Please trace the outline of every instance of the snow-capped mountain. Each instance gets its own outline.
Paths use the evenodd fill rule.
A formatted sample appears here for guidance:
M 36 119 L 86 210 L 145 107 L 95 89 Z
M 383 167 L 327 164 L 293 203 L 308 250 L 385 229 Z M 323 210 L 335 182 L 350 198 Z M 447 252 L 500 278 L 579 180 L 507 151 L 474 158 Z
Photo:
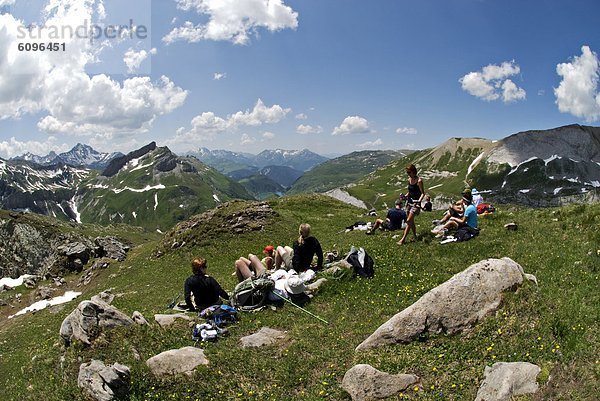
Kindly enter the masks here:
M 88 145 L 79 143 L 70 150 L 57 155 L 53 150 L 47 156 L 40 156 L 34 155 L 29 152 L 21 156 L 16 157 L 10 160 L 23 160 L 32 162 L 44 166 L 55 164 L 67 164 L 73 166 L 82 166 L 100 170 L 106 167 L 111 160 L 122 155 L 120 152 L 106 153 L 98 152 Z
M 178 157 L 165 147 L 157 147 L 154 142 L 126 155 L 113 159 L 102 173 L 88 168 L 72 166 L 64 163 L 42 166 L 23 160 L 0 161 L 0 208 L 43 214 L 77 222 L 106 224 L 123 223 L 154 229 L 166 230 L 178 221 L 232 199 L 252 199 L 251 195 L 239 184 L 195 159 Z M 90 155 L 89 150 L 81 146 L 73 153 L 82 160 Z M 88 162 L 94 158 L 87 157 Z
M 288 150 L 276 149 L 274 150 L 265 150 L 255 156 L 255 165 L 260 168 L 268 166 L 285 166 L 290 167 L 296 170 L 307 171 L 320 164 L 328 160 L 329 159 L 312 152 L 307 149 L 299 150 Z

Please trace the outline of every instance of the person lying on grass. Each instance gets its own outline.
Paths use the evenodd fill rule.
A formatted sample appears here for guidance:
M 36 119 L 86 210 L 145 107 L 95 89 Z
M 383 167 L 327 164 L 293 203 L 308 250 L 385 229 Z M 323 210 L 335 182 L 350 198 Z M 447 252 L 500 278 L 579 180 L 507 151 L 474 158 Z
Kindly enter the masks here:
M 459 218 L 457 217 L 450 217 L 449 219 L 442 227 L 432 230 L 432 233 L 437 234 L 437 236 L 441 237 L 445 235 L 449 229 L 457 229 L 466 226 L 476 229 L 478 225 L 477 212 L 476 208 L 472 203 L 472 196 L 470 192 L 468 193 L 463 193 L 462 203 L 463 203 L 465 210 L 463 216 Z
M 407 219 L 406 213 L 403 209 L 403 201 L 399 198 L 395 203 L 395 207 L 388 210 L 385 220 L 377 219 L 373 225 L 372 229 L 366 231 L 366 234 L 369 235 L 379 228 L 383 230 L 392 231 L 403 229 Z
M 191 264 L 193 275 L 186 279 L 184 285 L 184 294 L 187 311 L 200 311 L 210 306 L 222 303 L 221 299 L 229 300 L 229 296 L 214 278 L 206 274 L 207 268 L 207 259 L 199 258 L 193 260 Z

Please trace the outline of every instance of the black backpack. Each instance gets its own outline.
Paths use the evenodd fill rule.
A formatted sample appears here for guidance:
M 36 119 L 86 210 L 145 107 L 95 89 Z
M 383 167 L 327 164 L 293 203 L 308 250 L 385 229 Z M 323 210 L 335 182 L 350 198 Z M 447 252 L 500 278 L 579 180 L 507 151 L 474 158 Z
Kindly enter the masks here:
M 363 248 L 356 249 L 352 246 L 350 253 L 347 255 L 346 260 L 353 267 L 354 271 L 354 276 L 358 276 L 366 278 L 372 278 L 374 275 L 374 264 L 373 260 Z M 364 263 L 360 264 L 361 254 L 364 254 Z
M 467 241 L 479 235 L 479 230 L 475 228 L 473 228 L 469 226 L 465 226 L 460 228 L 456 231 L 456 232 L 454 236 L 456 238 L 457 242 L 460 242 Z

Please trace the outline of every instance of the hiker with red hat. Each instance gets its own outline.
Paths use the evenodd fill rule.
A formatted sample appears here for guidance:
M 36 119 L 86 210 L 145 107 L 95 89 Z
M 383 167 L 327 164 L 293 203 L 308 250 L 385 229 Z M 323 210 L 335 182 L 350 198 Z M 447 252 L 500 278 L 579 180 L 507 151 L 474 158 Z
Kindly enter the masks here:
M 274 268 L 276 258 L 275 255 L 275 249 L 273 245 L 268 245 L 262 250 L 265 256 L 262 260 L 253 254 L 249 254 L 248 258 L 240 257 L 235 263 L 236 272 L 235 273 L 240 281 L 250 276 L 259 277 Z

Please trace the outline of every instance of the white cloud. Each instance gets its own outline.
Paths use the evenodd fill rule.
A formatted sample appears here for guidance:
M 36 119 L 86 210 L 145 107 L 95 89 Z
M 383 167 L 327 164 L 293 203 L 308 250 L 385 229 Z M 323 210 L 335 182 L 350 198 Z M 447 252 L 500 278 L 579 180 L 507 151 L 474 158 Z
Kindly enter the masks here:
M 125 54 L 123 60 L 126 65 L 128 69 L 128 73 L 132 74 L 133 73 L 138 70 L 143 61 L 147 59 L 151 55 L 157 55 L 157 49 L 153 48 L 148 51 L 144 50 L 136 51 L 132 48 L 129 48 Z
M 240 142 L 241 145 L 248 145 L 256 143 L 256 139 L 252 137 L 251 137 L 247 134 L 242 134 Z
M 216 81 L 223 79 L 227 77 L 227 75 L 228 74 L 224 73 L 215 72 L 213 76 L 213 80 L 218 80 Z
M 18 141 L 15 137 L 11 137 L 9 141 L 0 141 L 0 157 L 9 158 L 22 155 L 25 153 L 29 152 L 36 155 L 43 156 L 47 155 L 51 151 L 58 153 L 67 151 L 71 148 L 66 144 L 56 144 L 56 137 L 50 136 L 45 142 L 33 141 Z
M 262 133 L 262 137 L 265 139 L 270 140 L 274 138 L 275 136 L 275 134 L 267 131 L 267 132 Z
M 357 145 L 358 147 L 364 149 L 368 148 L 371 149 L 382 146 L 383 145 L 383 141 L 379 138 L 374 141 L 368 141 L 361 144 Z
M 399 134 L 410 135 L 414 135 L 418 133 L 417 129 L 416 128 L 406 127 L 403 127 L 396 129 L 396 133 Z
M 15 0 L 0 0 L 0 7 L 5 6 L 7 6 L 15 4 Z
M 174 144 L 197 143 L 206 140 L 212 140 L 215 135 L 246 126 L 260 126 L 264 124 L 274 124 L 284 119 L 291 109 L 282 107 L 276 104 L 269 107 L 265 106 L 261 99 L 258 99 L 253 109 L 244 112 L 239 111 L 224 118 L 218 116 L 211 112 L 205 112 L 193 118 L 191 122 L 191 129 L 187 130 L 183 127 L 178 129 L 175 137 L 167 141 L 168 144 Z
M 507 78 L 520 73 L 520 67 L 512 61 L 510 62 L 504 62 L 500 65 L 489 65 L 477 72 L 471 72 L 459 79 L 463 90 L 474 96 L 487 101 L 492 101 L 500 99 L 507 103 L 526 99 L 526 92 Z
M 99 48 L 88 39 L 68 36 L 63 39 L 66 44 L 67 51 L 23 52 L 16 51 L 17 43 L 24 41 L 16 36 L 23 23 L 7 13 L 0 16 L 0 72 L 0 119 L 19 118 L 28 113 L 43 113 L 37 128 L 53 133 L 57 132 L 87 135 L 101 134 L 106 140 L 112 134 L 134 134 L 147 131 L 157 117 L 170 112 L 183 104 L 187 96 L 187 92 L 176 86 L 166 77 L 162 77 L 157 83 L 151 82 L 149 77 L 136 77 L 119 82 L 104 74 L 89 76 L 85 67 L 99 61 Z M 43 13 L 45 26 L 62 27 L 73 27 L 88 23 L 103 12 L 101 3 L 75 0 L 51 0 Z M 40 42 L 50 41 L 51 32 L 47 29 L 41 32 Z
M 556 72 L 563 78 L 558 87 L 553 89 L 556 97 L 556 102 L 560 112 L 569 113 L 575 116 L 583 118 L 589 122 L 600 120 L 600 94 L 598 91 L 598 81 L 600 70 L 600 63 L 597 54 L 591 50 L 588 46 L 582 46 L 581 50 L 582 52 L 581 56 L 574 56 L 571 63 L 562 63 L 557 65 Z
M 290 7 L 284 4 L 283 0 L 176 0 L 179 8 L 185 11 L 195 10 L 198 14 L 208 16 L 208 23 L 196 25 L 188 20 L 183 25 L 175 28 L 162 39 L 165 43 L 170 44 L 179 40 L 193 43 L 203 40 L 230 41 L 236 44 L 248 44 L 251 35 L 256 35 L 260 27 L 272 32 L 288 28 L 296 29 L 298 25 L 298 14 Z
M 307 115 L 303 113 L 300 113 L 296 115 L 295 118 L 299 120 L 304 120 L 308 119 L 308 116 Z
M 301 124 L 297 126 L 296 133 L 304 135 L 309 134 L 318 134 L 323 132 L 323 128 L 319 125 L 315 126 Z
M 362 133 L 367 133 L 371 132 L 369 126 L 369 122 L 364 118 L 357 116 L 347 116 L 339 126 L 334 128 L 332 135 L 342 135 Z

